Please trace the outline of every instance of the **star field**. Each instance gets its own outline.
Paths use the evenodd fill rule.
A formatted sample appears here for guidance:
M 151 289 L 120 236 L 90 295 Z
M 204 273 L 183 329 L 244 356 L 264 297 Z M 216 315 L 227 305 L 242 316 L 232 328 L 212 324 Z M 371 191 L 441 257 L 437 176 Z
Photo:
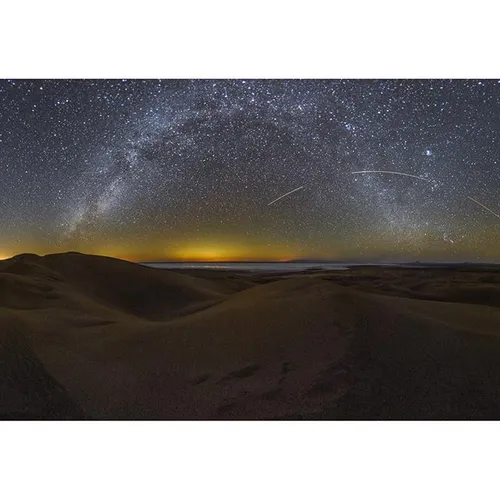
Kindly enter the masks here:
M 0 258 L 22 252 L 44 253 L 71 250 L 112 255 L 133 259 L 286 259 L 290 258 L 500 260 L 500 201 L 500 82 L 495 80 L 125 80 L 1 80 L 0 85 Z M 270 202 L 295 189 L 295 191 L 269 206 Z M 403 172 L 418 178 L 387 173 Z M 354 174 L 360 171 L 384 171 Z

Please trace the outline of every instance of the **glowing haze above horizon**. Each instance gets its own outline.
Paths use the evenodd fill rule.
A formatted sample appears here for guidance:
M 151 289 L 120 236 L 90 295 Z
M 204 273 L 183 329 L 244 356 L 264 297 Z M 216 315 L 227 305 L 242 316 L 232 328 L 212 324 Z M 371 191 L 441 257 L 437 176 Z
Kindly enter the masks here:
M 500 82 L 495 80 L 267 80 L 1 80 L 0 85 L 0 259 L 25 252 L 42 254 L 69 251 L 110 255 L 133 260 L 218 260 L 357 259 L 500 260 Z

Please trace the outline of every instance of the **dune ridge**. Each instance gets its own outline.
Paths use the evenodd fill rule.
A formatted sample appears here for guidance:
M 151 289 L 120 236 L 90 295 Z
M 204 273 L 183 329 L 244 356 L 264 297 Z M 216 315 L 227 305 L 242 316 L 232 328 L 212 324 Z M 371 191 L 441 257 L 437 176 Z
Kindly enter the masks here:
M 3 415 L 43 418 L 142 419 L 353 419 L 498 418 L 500 411 L 500 336 L 500 275 L 494 270 L 469 271 L 430 269 L 357 269 L 277 275 L 183 272 L 151 268 L 111 258 L 71 253 L 40 256 L 25 254 L 0 262 L 0 358 L 4 360 L 4 380 L 10 380 L 0 410 Z

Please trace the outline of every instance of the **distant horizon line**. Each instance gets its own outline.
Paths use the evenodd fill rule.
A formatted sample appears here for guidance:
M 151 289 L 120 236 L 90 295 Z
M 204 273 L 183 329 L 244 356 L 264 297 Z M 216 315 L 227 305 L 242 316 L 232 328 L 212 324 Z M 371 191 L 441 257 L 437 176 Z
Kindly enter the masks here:
M 459 263 L 482 264 L 500 264 L 500 260 L 472 259 L 443 259 L 381 258 L 374 257 L 370 258 L 354 258 L 338 259 L 318 258 L 280 259 L 249 259 L 239 260 L 235 259 L 225 260 L 209 260 L 203 259 L 199 260 L 159 259 L 141 259 L 111 255 L 97 254 L 74 251 L 67 251 L 65 252 L 55 252 L 39 254 L 32 252 L 23 252 L 9 256 L 0 256 L 0 260 L 7 260 L 24 255 L 35 255 L 40 257 L 52 255 L 77 253 L 80 254 L 114 258 L 140 264 L 233 264 L 241 263 L 242 264 L 256 264 L 260 263 L 275 264 L 307 263 L 314 264 L 355 264 L 353 263 L 366 264 L 417 263 L 450 264 Z

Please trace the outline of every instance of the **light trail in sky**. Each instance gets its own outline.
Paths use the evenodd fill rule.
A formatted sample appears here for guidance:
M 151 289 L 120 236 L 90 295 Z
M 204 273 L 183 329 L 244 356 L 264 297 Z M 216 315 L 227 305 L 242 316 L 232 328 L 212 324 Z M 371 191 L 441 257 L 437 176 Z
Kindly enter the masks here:
M 495 216 L 500 219 L 500 215 L 496 213 L 489 208 L 473 198 L 469 196 L 468 197 L 468 198 L 483 208 L 488 211 Z
M 304 186 L 300 186 L 302 187 L 299 187 L 286 193 L 272 201 L 267 205 L 270 206 L 278 201 L 283 198 L 290 195 L 291 194 L 304 188 Z
M 428 179 L 414 175 L 406 173 L 394 171 L 378 170 L 362 170 L 364 171 L 360 171 L 350 172 L 353 174 L 377 173 L 380 173 L 398 175 L 410 177 L 427 182 L 432 183 L 432 181 Z

